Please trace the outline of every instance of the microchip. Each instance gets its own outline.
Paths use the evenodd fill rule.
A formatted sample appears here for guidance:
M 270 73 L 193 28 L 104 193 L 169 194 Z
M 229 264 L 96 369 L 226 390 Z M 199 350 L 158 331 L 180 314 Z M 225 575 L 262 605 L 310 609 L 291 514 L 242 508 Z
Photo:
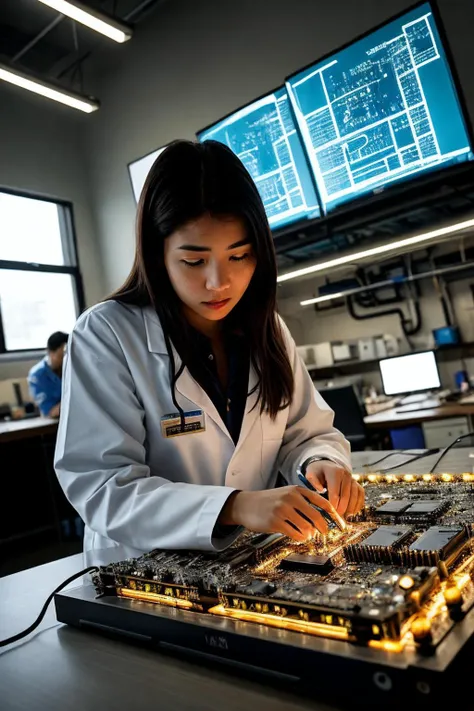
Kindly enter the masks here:
M 271 594 L 275 591 L 276 587 L 273 583 L 263 580 L 254 580 L 249 585 L 242 589 L 245 592 L 252 595 L 261 596 L 266 596 Z
M 375 515 L 385 515 L 394 516 L 399 515 L 406 511 L 413 502 L 408 499 L 403 500 L 390 500 L 375 510 Z
M 333 564 L 329 556 L 321 555 L 299 554 L 293 554 L 284 559 L 280 563 L 280 568 L 288 570 L 297 570 L 301 572 L 324 574 L 325 575 L 333 569 Z
M 365 547 L 370 546 L 385 547 L 392 548 L 402 543 L 412 534 L 412 529 L 407 526 L 381 526 L 367 538 L 359 544 Z
M 445 506 L 445 502 L 437 500 L 421 500 L 410 504 L 412 505 L 407 508 L 403 515 L 410 515 L 415 514 L 428 515 L 434 513 Z
M 454 552 L 460 549 L 464 543 L 467 537 L 466 529 L 457 526 L 433 526 L 423 533 L 417 540 L 412 543 L 409 550 L 424 553 L 436 554 L 441 560 L 445 560 Z

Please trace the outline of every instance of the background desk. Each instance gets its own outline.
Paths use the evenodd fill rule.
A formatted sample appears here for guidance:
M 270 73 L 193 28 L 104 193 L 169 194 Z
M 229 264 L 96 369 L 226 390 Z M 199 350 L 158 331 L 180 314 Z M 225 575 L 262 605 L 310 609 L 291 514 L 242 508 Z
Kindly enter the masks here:
M 430 409 L 425 409 L 415 410 L 408 412 L 398 412 L 396 408 L 386 410 L 364 417 L 365 426 L 390 429 L 415 424 L 447 418 L 462 417 L 470 417 L 474 415 L 474 405 L 463 405 L 456 403 L 449 403 Z
M 38 417 L 23 420 L 0 422 L 0 444 L 6 442 L 22 439 L 26 439 L 37 436 L 56 434 L 58 426 L 58 420 L 50 418 Z
M 68 536 L 73 538 L 71 524 L 68 531 L 61 522 L 74 520 L 77 515 L 67 501 L 58 483 L 53 466 L 53 462 L 58 420 L 38 417 L 24 420 L 0 422 L 0 468 L 4 490 L 9 495 L 0 497 L 0 576 L 81 550 L 79 540 L 65 542 Z

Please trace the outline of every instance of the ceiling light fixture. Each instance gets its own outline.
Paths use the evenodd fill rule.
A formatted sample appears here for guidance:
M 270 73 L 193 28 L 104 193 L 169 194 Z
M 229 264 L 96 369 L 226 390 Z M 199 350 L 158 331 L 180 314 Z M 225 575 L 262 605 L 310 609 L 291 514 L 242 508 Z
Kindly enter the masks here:
M 131 28 L 127 25 L 90 8 L 80 2 L 70 2 L 66 0 L 38 0 L 43 4 L 101 34 L 102 34 L 119 43 L 123 43 L 129 40 L 132 36 L 133 32 Z
M 297 269 L 278 276 L 276 280 L 280 283 L 293 279 L 320 272 L 348 264 L 355 263 L 364 259 L 375 256 L 385 254 L 416 245 L 474 228 L 474 219 L 469 219 L 464 221 L 445 226 L 440 228 L 388 243 L 354 253 L 341 256 L 333 259 Z
M 0 63 L 0 79 L 32 92 L 79 110 L 86 113 L 90 113 L 98 109 L 100 105 L 98 101 L 92 98 L 70 91 L 52 83 L 33 76 L 4 64 Z

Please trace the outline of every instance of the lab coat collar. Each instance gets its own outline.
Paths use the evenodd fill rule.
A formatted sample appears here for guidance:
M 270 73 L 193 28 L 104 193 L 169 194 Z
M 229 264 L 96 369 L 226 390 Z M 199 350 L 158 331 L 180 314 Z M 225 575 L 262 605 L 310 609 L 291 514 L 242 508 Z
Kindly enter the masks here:
M 211 417 L 224 433 L 231 439 L 231 436 L 212 401 L 204 390 L 191 375 L 186 367 L 176 383 L 176 389 L 181 395 L 197 405 L 207 414 Z M 247 402 L 240 435 L 236 447 L 236 451 L 241 447 L 254 426 L 260 412 L 258 401 L 258 393 L 256 387 L 258 383 L 257 374 L 251 364 L 249 372 L 249 381 Z M 143 309 L 144 321 L 148 348 L 151 353 L 168 354 L 160 320 L 153 307 L 148 306 Z M 172 346 L 176 367 L 177 371 L 181 364 L 181 360 L 176 350 Z

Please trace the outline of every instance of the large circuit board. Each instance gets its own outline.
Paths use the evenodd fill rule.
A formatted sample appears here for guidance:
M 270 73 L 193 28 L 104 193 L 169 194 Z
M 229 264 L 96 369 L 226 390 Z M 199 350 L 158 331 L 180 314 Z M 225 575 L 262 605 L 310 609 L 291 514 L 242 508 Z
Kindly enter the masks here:
M 319 535 L 308 544 L 297 544 L 278 534 L 244 534 L 226 551 L 214 554 L 191 551 L 152 551 L 140 557 L 101 567 L 94 579 L 97 594 L 179 608 L 232 621 L 243 621 L 366 646 L 396 653 L 409 650 L 430 656 L 474 604 L 474 550 L 472 537 L 474 520 L 474 474 L 454 474 L 357 475 L 366 492 L 365 509 L 350 521 L 346 530 L 332 529 L 326 537 Z

